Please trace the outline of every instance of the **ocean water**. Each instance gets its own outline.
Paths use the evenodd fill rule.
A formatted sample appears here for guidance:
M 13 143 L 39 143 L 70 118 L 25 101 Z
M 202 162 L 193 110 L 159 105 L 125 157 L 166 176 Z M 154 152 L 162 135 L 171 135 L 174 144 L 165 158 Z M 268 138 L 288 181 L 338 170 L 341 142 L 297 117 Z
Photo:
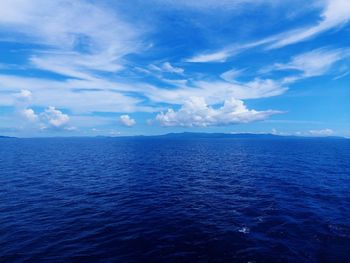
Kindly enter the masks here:
M 0 139 L 0 262 L 338 262 L 350 262 L 350 140 L 332 139 L 181 139 L 149 138 L 71 138 L 67 139 Z

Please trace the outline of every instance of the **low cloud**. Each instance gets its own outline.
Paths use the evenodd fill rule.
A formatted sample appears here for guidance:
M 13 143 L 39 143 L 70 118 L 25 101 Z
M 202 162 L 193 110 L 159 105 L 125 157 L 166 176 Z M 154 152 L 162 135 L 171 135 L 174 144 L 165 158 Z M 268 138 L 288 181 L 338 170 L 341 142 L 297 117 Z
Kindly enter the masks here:
M 40 118 L 46 125 L 47 126 L 55 128 L 59 128 L 66 125 L 67 124 L 69 120 L 69 116 L 63 113 L 59 110 L 58 110 L 54 107 L 50 106 L 42 113 L 40 114 Z
M 166 126 L 198 127 L 215 126 L 226 125 L 251 122 L 265 119 L 274 114 L 280 113 L 281 112 L 272 110 L 262 111 L 250 110 L 244 105 L 243 101 L 232 98 L 225 101 L 222 107 L 216 109 L 208 105 L 203 97 L 192 97 L 184 103 L 178 111 L 171 109 L 164 113 L 157 114 L 156 119 L 161 125 Z
M 37 122 L 39 118 L 37 114 L 33 110 L 29 108 L 30 109 L 25 109 L 20 111 L 21 115 L 27 120 L 30 122 Z
M 310 135 L 315 136 L 330 136 L 335 133 L 334 132 L 332 129 L 322 129 L 320 130 L 310 130 L 309 133 Z
M 27 108 L 20 111 L 22 117 L 26 120 L 33 124 L 37 124 L 38 126 L 41 130 L 54 129 L 61 129 L 70 131 L 75 130 L 75 127 L 68 126 L 69 121 L 70 119 L 68 115 L 63 113 L 59 110 L 54 107 L 50 106 L 49 107 L 45 109 L 42 113 L 38 114 L 32 109 L 31 108 Z
M 130 127 L 134 126 L 136 123 L 137 122 L 128 115 L 121 115 L 119 119 L 121 124 L 125 126 Z

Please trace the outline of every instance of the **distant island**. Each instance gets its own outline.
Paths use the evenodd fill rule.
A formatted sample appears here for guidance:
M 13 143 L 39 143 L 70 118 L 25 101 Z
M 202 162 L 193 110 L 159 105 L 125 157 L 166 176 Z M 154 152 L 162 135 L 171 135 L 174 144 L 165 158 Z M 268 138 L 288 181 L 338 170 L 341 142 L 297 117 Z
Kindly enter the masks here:
M 298 139 L 302 138 L 307 139 L 346 139 L 348 138 L 337 136 L 307 136 L 285 135 L 280 135 L 265 133 L 216 133 L 194 132 L 184 132 L 180 133 L 169 133 L 161 135 L 145 135 L 123 136 L 96 136 L 96 138 L 153 138 L 176 139 L 223 139 L 227 138 L 238 139 Z
M 188 132 L 184 132 L 182 133 L 170 133 L 163 135 L 156 136 L 156 137 L 177 138 L 191 138 L 189 139 L 196 138 L 232 138 L 243 139 L 258 138 L 271 139 L 285 137 L 285 136 L 276 135 L 270 134 L 264 134 L 244 133 L 204 133 Z
M 298 139 L 302 138 L 307 139 L 347 139 L 349 138 L 338 136 L 307 136 L 285 135 L 281 135 L 266 133 L 216 133 L 194 132 L 183 132 L 179 133 L 170 133 L 158 135 L 133 135 L 119 136 L 97 135 L 92 138 L 154 138 L 175 139 L 223 139 L 227 138 L 238 139 Z M 92 137 L 86 136 L 80 136 L 74 137 L 50 137 L 53 138 L 90 138 Z M 13 139 L 18 137 L 4 136 L 0 135 L 0 139 L 9 139 L 9 138 Z
M 270 139 L 293 138 L 293 139 L 300 138 L 308 138 L 313 139 L 318 138 L 341 139 L 346 139 L 345 137 L 335 136 L 324 136 L 320 137 L 312 136 L 306 136 L 284 135 L 279 135 L 266 133 L 266 134 L 260 133 L 262 134 L 256 133 L 204 133 L 188 132 L 185 132 L 181 133 L 170 133 L 162 135 L 150 136 L 147 137 L 154 137 L 177 138 L 190 138 L 188 139 L 197 138 L 225 138 L 248 139 Z

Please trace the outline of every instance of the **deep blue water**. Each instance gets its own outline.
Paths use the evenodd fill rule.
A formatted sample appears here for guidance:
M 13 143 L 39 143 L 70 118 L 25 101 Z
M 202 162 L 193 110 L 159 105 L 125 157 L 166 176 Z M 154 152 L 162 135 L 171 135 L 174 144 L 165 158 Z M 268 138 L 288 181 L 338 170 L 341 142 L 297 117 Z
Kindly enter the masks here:
M 82 138 L 78 139 L 0 139 L 0 262 L 350 262 L 350 140 L 302 139 L 255 140 L 233 139 L 198 139 L 176 140 L 157 138 Z

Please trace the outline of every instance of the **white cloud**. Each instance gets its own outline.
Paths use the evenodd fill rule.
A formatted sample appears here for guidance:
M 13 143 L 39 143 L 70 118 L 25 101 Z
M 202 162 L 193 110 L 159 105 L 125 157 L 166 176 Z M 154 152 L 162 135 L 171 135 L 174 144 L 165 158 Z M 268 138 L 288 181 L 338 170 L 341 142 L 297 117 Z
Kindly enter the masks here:
M 271 131 L 271 134 L 276 135 L 278 135 L 280 133 L 276 130 L 278 129 L 273 128 Z
M 154 71 L 165 72 L 171 73 L 182 74 L 184 73 L 184 69 L 179 67 L 175 67 L 169 62 L 165 62 L 158 66 L 153 64 L 149 65 L 149 69 Z M 150 73 L 150 72 L 144 69 L 140 69 L 146 73 Z
M 216 52 L 210 53 L 199 54 L 185 60 L 187 62 L 199 63 L 214 62 L 225 62 L 228 57 L 232 56 L 234 52 L 232 51 L 220 51 Z
M 152 100 L 158 102 L 165 102 L 171 104 L 183 104 L 186 99 L 190 97 L 196 97 L 199 95 L 205 99 L 210 104 L 222 103 L 226 98 L 233 97 L 239 99 L 248 99 L 270 97 L 279 95 L 285 92 L 288 88 L 282 86 L 280 82 L 269 79 L 261 79 L 257 78 L 245 83 L 234 82 L 236 83 L 229 83 L 225 81 L 193 81 L 191 86 L 183 86 L 177 89 L 150 89 L 145 91 L 145 94 Z
M 89 80 L 72 80 L 62 81 L 12 76 L 0 75 L 0 85 L 13 93 L 0 95 L 0 103 L 3 105 L 11 105 L 12 95 L 18 93 L 18 89 L 30 89 L 32 94 L 32 99 L 24 107 L 30 106 L 47 107 L 47 105 L 54 105 L 58 108 L 67 109 L 75 114 L 99 112 L 122 112 L 129 113 L 138 111 L 149 112 L 159 112 L 164 107 L 158 106 L 145 106 L 140 104 L 145 100 L 131 96 L 133 94 L 142 95 L 156 103 L 183 104 L 186 98 L 199 96 L 204 97 L 209 104 L 215 104 L 222 103 L 226 98 L 233 97 L 240 99 L 249 99 L 276 96 L 283 93 L 288 89 L 279 82 L 269 79 L 261 79 L 257 78 L 245 83 L 236 81 L 231 83 L 219 80 L 207 81 L 198 81 L 192 80 L 189 86 L 186 80 L 174 80 L 170 81 L 178 88 L 166 89 L 159 88 L 152 85 L 140 83 L 128 84 L 109 81 L 99 79 Z M 125 96 L 125 92 L 133 93 Z
M 286 0 L 282 1 L 268 0 L 214 0 L 201 0 L 203 1 L 195 0 L 150 0 L 145 3 L 150 3 L 154 9 L 155 3 L 158 11 L 162 7 L 168 10 L 170 8 L 209 13 L 207 12 L 212 12 L 216 14 L 220 12 L 219 14 L 223 16 L 227 14 L 231 14 L 237 12 L 241 12 L 247 9 L 252 8 L 256 8 L 256 6 L 263 5 L 267 6 L 268 5 L 273 7 L 277 5 L 281 5 L 285 3 L 302 3 L 305 1 L 299 0 Z M 309 1 L 315 1 L 311 0 Z
M 292 58 L 290 62 L 284 64 L 280 63 L 273 65 L 271 69 L 274 70 L 296 70 L 302 72 L 301 76 L 298 78 L 304 78 L 318 76 L 325 74 L 329 70 L 332 65 L 338 61 L 343 59 L 349 56 L 349 51 L 341 49 L 332 50 L 322 49 L 316 49 L 296 56 Z
M 20 111 L 21 116 L 25 118 L 28 122 L 35 125 L 34 127 L 40 128 L 41 130 L 54 129 L 65 129 L 63 130 L 71 131 L 76 130 L 76 128 L 71 126 L 67 125 L 70 119 L 68 115 L 63 113 L 59 110 L 54 107 L 50 106 L 44 110 L 44 111 L 39 114 L 35 113 L 34 109 L 28 108 L 24 109 Z
M 321 15 L 321 20 L 314 26 L 301 28 L 283 33 L 275 37 L 276 41 L 274 41 L 268 48 L 280 48 L 288 45 L 307 40 L 323 32 L 331 29 L 337 27 L 341 26 L 349 22 L 350 18 L 350 1 L 346 0 L 327 0 L 325 8 Z
M 169 62 L 166 62 L 162 64 L 162 66 L 163 70 L 167 72 L 180 74 L 184 73 L 184 69 L 180 68 L 181 67 L 176 67 L 172 66 Z
M 217 50 L 213 52 L 205 52 L 194 56 L 184 61 L 190 62 L 225 62 L 228 58 L 246 50 L 257 47 L 267 45 L 267 49 L 272 49 L 281 48 L 289 45 L 308 40 L 324 32 L 347 24 L 350 20 L 350 1 L 346 0 L 323 0 L 317 2 L 323 4 L 323 10 L 320 16 L 320 20 L 316 25 L 299 28 L 288 31 L 245 44 L 237 45 L 229 45 L 221 50 Z
M 23 117 L 30 122 L 37 122 L 39 119 L 38 115 L 35 114 L 34 110 L 33 110 L 29 108 L 27 109 L 21 110 L 20 112 Z
M 220 75 L 220 77 L 228 82 L 236 82 L 236 78 L 242 74 L 243 70 L 232 69 L 230 70 L 225 72 Z
M 31 91 L 26 89 L 22 89 L 19 93 L 15 94 L 15 96 L 18 100 L 25 101 L 30 101 L 32 98 L 32 93 Z
M 0 105 L 14 105 L 14 95 L 18 97 L 18 89 L 30 89 L 32 94 L 32 99 L 25 104 L 28 104 L 43 107 L 47 107 L 47 105 L 54 105 L 59 108 L 65 108 L 75 113 L 106 112 L 133 112 L 137 111 L 154 112 L 159 110 L 159 108 L 147 106 L 140 106 L 141 100 L 130 95 L 126 95 L 122 92 L 132 92 L 136 94 L 142 94 L 151 89 L 150 85 L 140 83 L 128 84 L 109 81 L 101 79 L 87 80 L 70 80 L 62 81 L 34 78 L 5 75 L 0 75 L 0 86 L 10 92 L 0 96 Z
M 50 79 L 0 75 L 0 85 L 3 90 L 0 97 L 0 105 L 20 106 L 23 115 L 29 120 L 40 123 L 47 127 L 66 127 L 79 113 L 110 112 L 118 112 L 129 113 L 137 111 L 158 112 L 162 110 L 156 103 L 183 105 L 179 111 L 168 112 L 157 115 L 164 117 L 163 123 L 187 123 L 182 118 L 187 118 L 184 112 L 192 110 L 193 114 L 186 115 L 201 117 L 204 121 L 199 121 L 198 126 L 229 124 L 255 118 L 275 111 L 261 111 L 248 110 L 240 100 L 275 96 L 283 93 L 288 89 L 284 85 L 301 77 L 317 76 L 323 74 L 344 55 L 344 50 L 333 50 L 321 49 L 296 56 L 289 62 L 282 64 L 275 64 L 273 70 L 299 70 L 300 74 L 282 80 L 264 79 L 258 77 L 250 81 L 242 82 L 235 80 L 241 72 L 235 69 L 225 72 L 217 80 L 195 73 L 189 78 L 190 67 L 184 75 L 184 68 L 166 61 L 162 58 L 151 64 L 150 68 L 142 69 L 149 74 L 157 75 L 162 82 L 160 87 L 135 81 L 131 78 L 122 79 L 126 75 L 135 73 L 126 70 L 132 62 L 127 62 L 126 55 L 139 51 L 143 46 L 141 36 L 145 28 L 137 29 L 139 25 L 125 21 L 128 14 L 120 15 L 115 8 L 106 9 L 99 1 L 39 0 L 2 0 L 0 12 L 0 27 L 8 36 L 10 41 L 35 44 L 36 50 L 27 50 L 29 66 L 63 75 L 66 79 L 58 78 Z M 267 48 L 275 48 L 305 40 L 319 33 L 347 22 L 350 16 L 347 12 L 349 5 L 346 1 L 337 0 L 328 2 L 317 26 L 290 31 L 258 41 L 226 48 L 224 50 L 201 54 L 187 60 L 191 62 L 222 62 L 241 51 L 259 46 L 271 45 Z M 253 0 L 195 1 L 182 1 L 173 1 L 173 5 L 180 5 L 199 9 L 217 7 L 231 8 L 235 5 L 258 2 Z M 54 105 L 58 108 L 67 110 L 74 115 L 69 116 L 51 106 L 41 113 L 36 114 L 32 109 Z M 209 120 L 195 109 L 189 109 L 189 104 L 197 106 L 217 120 Z M 125 120 L 121 122 L 128 126 L 135 125 L 135 120 L 124 114 Z M 231 97 L 237 98 L 225 102 L 223 107 L 215 108 L 209 105 L 222 104 L 225 99 Z M 202 96 L 203 101 L 194 99 L 190 104 L 186 98 Z M 231 113 L 223 112 L 225 107 L 231 107 Z M 170 79 L 176 75 L 184 79 Z M 149 98 L 151 106 L 144 106 Z M 192 125 L 197 126 L 195 119 Z M 304 33 L 313 31 L 308 35 Z M 167 89 L 162 86 L 166 84 Z
M 8 103 L 9 105 L 13 106 L 20 112 L 25 111 L 27 107 L 30 103 L 32 100 L 32 93 L 30 90 L 26 89 L 23 89 L 18 92 L 17 91 L 13 94 L 6 93 L 1 97 L 3 97 L 1 101 L 0 99 L 0 105 L 5 105 Z
M 181 87 L 179 88 L 186 86 L 188 83 L 188 79 L 172 79 L 162 78 L 158 78 L 162 81 L 168 84 L 172 84 L 170 85 L 177 87 Z
M 32 99 L 29 104 L 33 106 L 47 107 L 47 105 L 54 105 L 59 108 L 67 109 L 76 114 L 98 112 L 122 112 L 129 113 L 137 111 L 152 112 L 158 111 L 163 107 L 157 106 L 141 106 L 143 99 L 134 97 L 133 94 L 144 96 L 156 103 L 183 104 L 186 98 L 199 95 L 205 99 L 210 104 L 222 103 L 227 97 L 234 97 L 238 99 L 247 99 L 268 97 L 280 95 L 288 89 L 279 82 L 269 79 L 263 79 L 257 78 L 247 82 L 240 82 L 226 78 L 229 82 L 220 80 L 204 81 L 192 80 L 190 84 L 186 79 L 182 80 L 171 80 L 167 81 L 178 88 L 166 89 L 143 83 L 135 83 L 131 84 L 115 82 L 102 79 L 80 80 L 79 79 L 62 81 L 5 75 L 0 75 L 0 85 L 10 91 L 18 94 L 18 89 L 30 89 L 32 94 Z M 3 95 L 0 99 L 2 101 L 10 103 L 11 99 L 6 99 L 7 95 Z
M 138 83 L 128 84 L 112 80 L 104 73 L 113 73 L 122 69 L 125 55 L 139 51 L 144 46 L 139 38 L 142 33 L 135 21 L 129 23 L 114 9 L 107 9 L 100 3 L 82 0 L 71 1 L 67 0 L 34 0 L 30 1 L 22 0 L 2 0 L 0 11 L 0 29 L 9 32 L 7 41 L 14 42 L 38 44 L 35 49 L 30 50 L 29 62 L 32 67 L 64 75 L 69 78 L 64 80 L 58 79 L 34 78 L 9 75 L 0 75 L 0 86 L 7 91 L 0 96 L 0 105 L 15 105 L 19 112 L 35 106 L 44 107 L 51 105 L 69 110 L 75 113 L 83 113 L 112 111 L 116 112 L 155 111 L 151 107 L 137 105 L 143 100 L 135 98 L 131 95 L 126 95 L 121 92 L 141 92 L 145 85 Z M 45 127 L 64 126 L 69 117 L 54 108 L 48 108 L 46 112 L 39 116 L 39 120 Z M 19 94 L 18 89 L 23 89 Z
M 123 126 L 131 127 L 135 125 L 136 123 L 137 122 L 128 115 L 121 115 L 119 119 L 121 124 L 125 125 Z
M 320 130 L 310 130 L 309 133 L 310 135 L 315 136 L 330 136 L 335 133 L 334 132 L 332 129 L 322 129 Z
M 123 64 L 122 57 L 127 54 L 137 51 L 141 46 L 137 39 L 140 34 L 140 30 L 130 23 L 125 22 L 118 13 L 83 0 L 70 1 L 64 0 L 34 0 L 30 1 L 20 0 L 3 0 L 1 4 L 0 17 L 0 27 L 10 29 L 13 37 L 12 41 L 16 41 L 39 44 L 46 48 L 29 58 L 32 66 L 64 75 L 79 78 L 90 78 L 89 74 L 100 71 L 113 72 L 120 70 Z
M 59 128 L 64 126 L 68 123 L 69 119 L 69 116 L 56 109 L 55 107 L 49 106 L 44 112 L 40 114 L 40 119 L 44 124 L 44 128 L 52 127 L 53 128 Z
M 185 59 L 186 62 L 196 62 L 200 63 L 211 62 L 226 62 L 227 59 L 238 54 L 243 51 L 271 43 L 271 42 L 276 40 L 276 37 L 270 37 L 248 43 L 242 44 L 240 44 L 230 45 L 221 50 L 217 50 L 213 52 L 207 52 L 200 54 L 198 54 L 189 59 Z
M 117 56 L 111 52 L 105 51 L 100 53 L 90 54 L 86 54 L 75 52 L 67 51 L 69 52 L 47 52 L 43 54 L 37 54 L 30 57 L 30 61 L 31 65 L 42 70 L 45 70 L 57 73 L 66 76 L 75 78 L 91 80 L 95 79 L 99 72 L 104 72 L 113 73 L 121 70 L 123 67 L 120 60 L 114 56 Z
M 156 120 L 160 122 L 161 125 L 166 126 L 182 126 L 186 127 L 199 126 L 201 127 L 225 125 L 241 123 L 246 123 L 265 119 L 274 114 L 280 113 L 280 112 L 271 110 L 263 111 L 250 110 L 244 105 L 243 101 L 232 98 L 225 101 L 222 107 L 216 109 L 208 105 L 203 97 L 192 97 L 184 103 L 178 111 L 171 109 L 164 113 L 161 113 L 156 116 Z
M 200 63 L 211 62 L 226 62 L 227 59 L 240 53 L 240 52 L 264 45 L 268 44 L 276 40 L 276 37 L 272 36 L 274 37 L 270 37 L 255 41 L 249 43 L 230 45 L 226 47 L 221 50 L 217 50 L 213 52 L 207 52 L 200 54 L 198 54 L 189 59 L 185 59 L 186 62 L 196 62 Z
M 25 0 L 2 0 L 0 14 L 0 25 L 9 28 L 13 31 L 23 35 L 21 41 L 29 41 L 48 45 L 60 49 L 71 50 L 78 46 L 83 48 L 88 52 L 101 52 L 106 50 L 112 54 L 120 54 L 134 49 L 135 45 L 123 45 L 131 42 L 137 35 L 137 31 L 134 27 L 120 19 L 120 15 L 100 6 L 91 4 L 87 1 L 81 0 L 72 1 L 62 0 L 54 0 L 50 1 L 42 0 L 33 0 L 29 2 Z

